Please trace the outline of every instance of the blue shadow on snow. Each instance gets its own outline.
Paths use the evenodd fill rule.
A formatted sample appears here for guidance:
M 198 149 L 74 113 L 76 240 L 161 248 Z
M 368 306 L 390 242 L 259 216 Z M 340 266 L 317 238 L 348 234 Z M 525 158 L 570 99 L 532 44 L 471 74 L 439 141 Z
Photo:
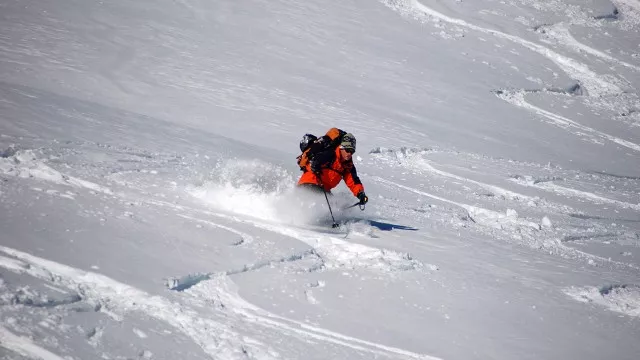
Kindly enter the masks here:
M 367 220 L 370 224 L 372 226 L 378 228 L 378 229 L 383 231 L 402 230 L 417 231 L 419 229 L 413 227 L 407 226 L 388 223 L 371 220 Z

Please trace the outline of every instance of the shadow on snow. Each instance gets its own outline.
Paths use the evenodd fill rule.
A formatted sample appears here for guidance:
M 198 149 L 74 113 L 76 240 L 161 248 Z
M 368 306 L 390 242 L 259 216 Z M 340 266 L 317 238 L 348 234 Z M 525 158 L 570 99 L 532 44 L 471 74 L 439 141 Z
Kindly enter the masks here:
M 383 231 L 402 230 L 417 231 L 419 229 L 413 227 L 388 223 L 377 221 L 371 220 L 367 220 L 370 224 L 372 226 L 378 228 L 378 229 Z

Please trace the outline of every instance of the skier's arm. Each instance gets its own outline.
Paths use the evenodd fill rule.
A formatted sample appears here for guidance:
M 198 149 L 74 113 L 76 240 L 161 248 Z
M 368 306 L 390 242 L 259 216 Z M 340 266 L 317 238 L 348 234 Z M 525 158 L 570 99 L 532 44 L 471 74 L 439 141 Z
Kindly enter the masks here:
M 353 195 L 357 197 L 360 192 L 364 192 L 364 187 L 361 182 L 357 174 L 355 166 L 353 166 L 349 169 L 344 172 L 343 178 L 348 188 L 352 191 Z

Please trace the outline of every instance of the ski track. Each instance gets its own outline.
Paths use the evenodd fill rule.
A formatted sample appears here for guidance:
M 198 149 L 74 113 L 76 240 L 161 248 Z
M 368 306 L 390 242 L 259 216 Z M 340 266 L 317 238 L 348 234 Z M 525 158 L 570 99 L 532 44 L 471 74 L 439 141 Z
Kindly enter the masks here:
M 490 191 L 507 199 L 527 202 L 535 199 L 529 196 L 505 189 L 501 187 L 477 181 L 437 169 L 426 160 L 421 158 L 419 158 L 415 164 L 418 168 L 443 177 L 450 178 L 468 183 L 473 184 Z
M 525 186 L 529 186 L 546 190 L 569 197 L 575 197 L 587 200 L 597 204 L 611 204 L 622 208 L 640 211 L 640 204 L 633 204 L 600 196 L 593 193 L 569 188 L 556 184 L 551 181 L 536 183 L 538 184 L 531 184 L 513 179 L 517 183 Z
M 376 181 L 400 188 L 447 203 L 451 204 L 466 210 L 470 218 L 478 225 L 485 228 L 501 230 L 519 243 L 527 244 L 534 248 L 541 248 L 549 250 L 563 257 L 570 257 L 585 260 L 592 264 L 596 262 L 622 267 L 637 269 L 638 267 L 632 264 L 612 260 L 608 258 L 588 253 L 575 248 L 569 247 L 562 243 L 566 236 L 558 238 L 558 232 L 536 231 L 538 229 L 543 229 L 543 225 L 512 217 L 507 213 L 501 213 L 457 202 L 416 189 L 399 184 L 385 179 L 375 178 Z M 604 197 L 588 192 L 564 187 L 554 183 L 555 177 L 551 177 L 545 181 L 535 181 L 531 179 L 523 181 L 521 176 L 512 176 L 508 181 L 513 181 L 520 185 L 532 187 L 556 193 L 569 198 L 577 198 L 586 200 L 599 204 L 611 204 L 627 209 L 640 210 L 640 204 L 632 204 Z M 536 204 L 545 204 L 541 210 L 549 209 L 565 214 L 570 214 L 576 211 L 569 206 L 552 203 L 536 197 Z M 407 160 L 400 163 L 396 153 L 396 159 L 401 166 L 420 169 L 426 168 L 429 172 L 432 167 L 419 157 L 417 161 L 406 154 L 404 155 Z M 461 181 L 465 181 L 469 179 L 435 169 L 436 174 L 447 177 L 453 177 Z M 392 161 L 393 157 L 383 155 L 377 158 Z M 493 185 L 478 183 L 479 185 L 490 189 Z M 528 237 L 532 241 L 523 241 Z M 424 153 L 417 151 L 416 155 Z
M 279 234 L 296 239 L 310 246 L 323 263 L 323 269 L 367 269 L 385 273 L 399 271 L 417 270 L 424 268 L 432 270 L 438 270 L 439 266 L 431 264 L 424 264 L 417 260 L 412 258 L 410 254 L 400 253 L 390 250 L 376 248 L 343 240 L 335 236 L 325 235 L 312 230 L 301 229 L 285 223 L 268 223 L 249 217 L 239 218 L 238 216 L 196 209 L 160 200 L 144 200 L 147 204 L 169 207 L 183 212 L 187 211 L 201 215 L 212 216 L 228 220 L 233 222 L 247 224 L 256 228 Z M 181 214 L 177 216 L 217 226 L 217 224 L 204 219 Z M 283 262 L 279 258 L 270 262 Z M 261 266 L 254 264 L 248 267 Z M 240 233 L 237 229 L 233 232 Z
M 513 35 L 471 24 L 461 19 L 453 18 L 436 11 L 416 0 L 380 0 L 387 6 L 403 14 L 411 15 L 421 20 L 427 20 L 434 19 L 439 22 L 441 21 L 465 28 L 494 36 L 498 38 L 508 40 L 513 42 L 537 53 L 547 58 L 554 63 L 570 76 L 576 79 L 586 86 L 592 95 L 598 97 L 603 96 L 616 95 L 622 93 L 621 87 L 617 84 L 612 83 L 614 79 L 608 82 L 589 69 L 586 65 L 575 60 L 557 53 L 550 49 L 543 46 Z
M 589 127 L 580 124 L 563 116 L 544 110 L 527 102 L 524 98 L 525 91 L 499 91 L 495 93 L 499 98 L 508 102 L 515 106 L 522 107 L 540 115 L 548 119 L 548 123 L 568 131 L 574 128 L 573 134 L 579 137 L 585 138 L 594 143 L 601 144 L 603 139 L 628 148 L 632 150 L 640 152 L 640 145 L 634 143 L 599 131 Z
M 290 256 L 247 265 L 241 269 L 229 270 L 226 274 L 231 274 L 255 270 L 272 264 L 299 260 L 308 256 L 316 256 L 321 260 L 323 268 L 333 268 L 366 269 L 383 272 L 414 270 L 426 267 L 431 270 L 438 270 L 438 265 L 424 264 L 414 259 L 410 255 L 348 242 L 333 236 L 324 235 L 313 231 L 299 229 L 283 224 L 270 224 L 255 220 L 243 219 L 229 215 L 190 208 L 160 200 L 143 200 L 150 205 L 168 206 L 176 210 L 186 210 L 210 216 L 214 216 L 241 223 L 247 223 L 257 228 L 295 238 L 312 247 L 313 251 L 305 254 L 294 254 Z M 483 227 L 500 230 L 527 230 L 531 234 L 540 229 L 540 224 L 499 212 L 450 200 L 377 177 L 374 180 L 462 208 L 475 223 Z M 637 210 L 640 205 L 630 204 L 598 196 L 594 194 L 566 188 L 553 184 L 535 184 L 534 186 L 548 189 L 568 196 L 572 195 L 593 201 L 599 201 Z M 529 197 L 492 185 L 479 182 L 436 169 L 428 163 L 420 164 L 425 170 L 441 176 L 475 184 L 514 199 L 520 198 L 528 199 Z M 537 247 L 560 249 L 562 254 L 572 254 L 577 257 L 606 261 L 606 259 L 564 246 L 560 242 L 547 239 L 542 245 L 536 240 L 532 246 Z M 182 216 L 191 220 L 208 224 L 237 234 L 241 239 L 233 245 L 250 244 L 254 239 L 249 235 L 234 228 L 194 217 Z M 49 170 L 44 174 L 53 174 L 53 176 L 33 176 L 38 180 L 60 182 L 68 185 L 67 177 L 39 162 L 35 162 Z M 92 184 L 96 186 L 83 186 L 91 189 L 107 189 L 101 186 L 76 178 L 75 184 Z M 195 283 L 209 279 L 213 274 L 199 274 Z M 11 157 L 5 157 L 0 160 L 12 161 Z M 126 201 L 126 196 L 122 194 L 117 195 Z M 27 158 L 35 159 L 30 153 Z M 629 264 L 620 263 L 621 265 L 630 266 Z
M 423 155 L 426 151 L 420 150 L 411 153 L 403 154 L 404 161 L 400 162 L 397 153 L 393 150 L 388 150 L 394 153 L 399 164 L 409 169 L 420 171 L 424 170 L 442 177 L 455 179 L 467 183 L 474 184 L 493 193 L 503 197 L 507 200 L 520 202 L 527 206 L 532 206 L 550 209 L 560 212 L 574 212 L 575 210 L 569 206 L 551 202 L 538 196 L 529 196 L 491 184 L 478 181 L 440 170 L 434 167 L 429 160 L 424 159 Z M 385 154 L 381 152 L 377 155 L 377 159 L 386 160 L 395 163 L 395 161 Z M 529 185 L 510 177 L 507 181 L 513 181 L 520 185 Z M 500 165 L 502 165 L 503 160 L 500 160 Z M 463 154 L 455 154 L 457 156 Z M 471 158 L 475 158 L 472 154 Z
M 103 275 L 77 269 L 41 258 L 6 247 L 0 245 L 0 251 L 14 258 L 0 257 L 0 266 L 20 274 L 27 274 L 40 279 L 58 284 L 77 292 L 83 299 L 93 301 L 101 305 L 101 311 L 111 316 L 117 321 L 121 321 L 125 313 L 135 311 L 143 313 L 158 320 L 166 322 L 189 337 L 214 359 L 242 359 L 243 349 L 250 349 L 252 354 L 263 354 L 254 358 L 263 359 L 274 359 L 269 354 L 267 346 L 253 339 L 246 341 L 246 336 L 234 332 L 231 327 L 214 320 L 205 318 L 197 312 L 159 296 L 153 296 L 136 288 L 116 281 Z
M 210 226 L 222 229 L 235 234 L 239 236 L 241 239 L 232 245 L 236 246 L 253 243 L 254 241 L 254 237 L 246 233 L 225 225 L 223 225 L 207 220 L 200 219 L 184 215 L 178 215 L 181 217 L 194 221 L 206 224 Z
M 189 337 L 214 359 L 275 359 L 279 357 L 268 345 L 234 331 L 238 326 L 207 318 L 192 308 L 166 299 L 160 296 L 153 296 L 136 288 L 116 281 L 103 275 L 78 269 L 31 255 L 8 247 L 0 246 L 0 251 L 10 257 L 0 256 L 0 266 L 15 273 L 29 275 L 67 288 L 78 293 L 85 300 L 94 301 L 101 305 L 101 311 L 117 315 L 116 320 L 122 321 L 127 312 L 140 312 L 171 325 Z M 436 360 L 439 358 L 412 352 L 359 339 L 272 314 L 247 302 L 239 296 L 231 279 L 226 276 L 219 276 L 200 283 L 184 292 L 193 299 L 185 301 L 197 306 L 211 299 L 222 301 L 225 309 L 235 314 L 234 323 L 243 321 L 298 338 L 302 341 L 317 340 L 349 348 L 356 351 L 370 353 L 377 357 L 381 356 L 394 358 Z M 19 352 L 23 350 L 32 355 L 36 355 L 46 360 L 60 358 L 47 352 L 39 352 L 39 348 L 18 340 L 7 331 L 0 331 L 1 344 Z M 225 322 L 229 321 L 225 315 Z
M 403 14 L 409 14 L 421 20 L 433 19 L 494 36 L 501 39 L 509 40 L 541 55 L 553 62 L 568 75 L 576 80 L 587 89 L 588 93 L 593 97 L 616 96 L 623 93 L 622 89 L 625 85 L 622 81 L 609 76 L 601 76 L 590 70 L 588 66 L 573 59 L 562 55 L 546 47 L 513 35 L 471 24 L 461 19 L 453 18 L 436 11 L 416 0 L 381 0 L 385 5 Z M 595 143 L 600 143 L 598 139 L 604 139 L 640 152 L 640 145 L 627 141 L 580 124 L 567 118 L 540 108 L 528 103 L 524 99 L 524 90 L 516 91 L 502 90 L 497 93 L 499 98 L 506 101 L 515 106 L 521 107 L 549 119 L 551 124 L 567 130 L 576 129 L 573 134 L 581 137 L 585 137 Z M 576 41 L 567 30 L 557 27 L 558 31 L 552 34 L 562 44 L 574 50 L 580 50 L 608 61 L 626 66 L 634 70 L 639 71 L 640 67 L 626 63 Z
M 384 184 L 399 188 L 427 197 L 459 207 L 465 210 L 472 220 L 479 225 L 494 228 L 501 229 L 505 226 L 520 226 L 533 229 L 534 230 L 540 230 L 540 225 L 539 224 L 522 219 L 510 217 L 506 214 L 491 210 L 466 204 L 457 202 L 444 198 L 413 188 L 403 185 L 378 177 L 373 177 L 374 180 Z
M 324 268 L 331 269 L 347 268 L 352 269 L 367 269 L 384 272 L 390 272 L 420 269 L 424 267 L 434 270 L 439 268 L 435 265 L 426 265 L 414 259 L 408 254 L 402 254 L 394 251 L 375 248 L 342 240 L 336 237 L 325 235 L 309 230 L 297 229 L 281 224 L 270 224 L 251 219 L 239 219 L 234 216 L 206 211 L 197 211 L 208 216 L 213 216 L 251 225 L 258 228 L 296 239 L 310 246 L 322 260 Z M 207 221 L 202 219 L 193 218 L 197 221 Z M 163 203 L 164 205 L 173 206 L 173 204 Z
M 226 277 L 219 277 L 212 281 L 200 284 L 186 291 L 191 296 L 197 298 L 211 298 L 215 293 L 225 305 L 230 304 L 235 313 L 253 322 L 274 330 L 279 333 L 310 340 L 316 340 L 348 347 L 358 351 L 370 353 L 376 357 L 381 356 L 399 356 L 406 359 L 438 360 L 439 358 L 367 341 L 337 333 L 332 331 L 276 315 L 257 307 L 241 298 L 230 279 Z
M 406 270 L 422 268 L 423 264 L 413 259 L 407 254 L 401 254 L 393 251 L 369 247 L 364 245 L 347 242 L 336 237 L 321 235 L 313 231 L 298 230 L 288 227 L 284 224 L 268 224 L 257 221 L 241 220 L 235 217 L 214 213 L 206 214 L 225 218 L 237 222 L 249 223 L 254 227 L 288 236 L 299 240 L 317 250 L 318 254 L 323 260 L 325 268 L 365 268 L 387 272 L 399 270 Z M 20 178 L 32 178 L 52 183 L 86 188 L 90 190 L 113 195 L 110 189 L 90 182 L 65 175 L 49 167 L 39 160 L 31 150 L 24 151 L 18 150 L 14 154 L 0 159 L 0 173 L 16 176 Z M 192 218 L 192 220 L 206 223 L 211 226 L 220 228 L 238 235 L 240 239 L 233 245 L 237 246 L 251 243 L 255 240 L 251 235 L 230 227 L 201 219 Z M 175 205 L 162 201 L 144 201 L 150 204 L 176 207 Z M 431 269 L 437 269 L 436 265 L 426 265 Z M 126 199 L 125 195 L 117 194 L 121 199 Z
M 374 180 L 386 185 L 403 189 L 414 193 L 423 196 L 457 206 L 465 210 L 474 223 L 482 227 L 489 229 L 502 231 L 512 238 L 519 244 L 527 245 L 536 249 L 542 249 L 566 258 L 568 257 L 585 260 L 592 264 L 597 262 L 623 268 L 630 268 L 638 270 L 640 268 L 632 264 L 616 261 L 600 256 L 595 255 L 564 245 L 560 238 L 546 237 L 544 233 L 539 231 L 542 227 L 540 224 L 501 213 L 491 210 L 457 202 L 447 199 L 375 176 Z
M 565 24 L 561 23 L 556 24 L 544 27 L 545 34 L 554 40 L 559 44 L 578 52 L 583 52 L 615 64 L 618 64 L 636 71 L 640 71 L 640 66 L 637 66 L 618 59 L 603 52 L 581 43 L 574 38 Z
M 188 274 L 183 276 L 168 278 L 166 284 L 169 289 L 180 291 L 191 288 L 201 282 L 210 280 L 217 277 L 226 276 L 257 270 L 266 267 L 281 263 L 287 263 L 302 260 L 310 257 L 314 257 L 320 259 L 321 265 L 313 266 L 305 269 L 310 272 L 326 267 L 324 261 L 316 252 L 313 248 L 299 253 L 281 257 L 276 259 L 267 259 L 251 264 L 246 264 L 236 269 L 232 269 L 224 271 Z M 218 225 L 210 221 L 182 214 L 177 216 L 193 221 L 213 225 Z

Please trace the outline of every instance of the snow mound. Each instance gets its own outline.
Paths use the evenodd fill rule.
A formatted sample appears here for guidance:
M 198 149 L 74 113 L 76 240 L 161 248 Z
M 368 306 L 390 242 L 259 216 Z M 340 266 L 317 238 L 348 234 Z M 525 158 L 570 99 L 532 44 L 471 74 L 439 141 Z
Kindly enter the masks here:
M 594 303 L 607 308 L 612 311 L 622 313 L 631 316 L 640 316 L 640 286 L 631 284 L 618 284 L 614 285 L 607 285 L 600 287 L 587 286 L 585 287 L 571 287 L 564 290 L 566 294 L 581 302 L 590 303 Z

